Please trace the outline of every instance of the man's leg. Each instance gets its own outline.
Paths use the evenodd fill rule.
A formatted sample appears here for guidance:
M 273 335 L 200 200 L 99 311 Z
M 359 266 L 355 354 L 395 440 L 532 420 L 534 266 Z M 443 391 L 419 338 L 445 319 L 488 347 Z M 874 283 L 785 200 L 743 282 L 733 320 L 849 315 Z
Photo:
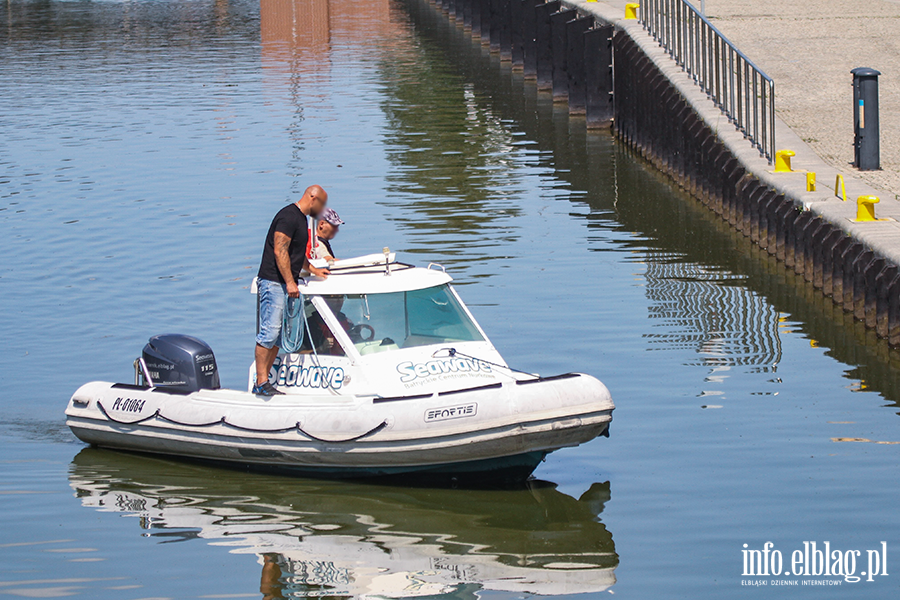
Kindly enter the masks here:
M 266 348 L 257 343 L 255 350 L 256 372 L 257 370 L 256 381 L 257 385 L 261 385 L 268 380 L 271 369 L 279 350 L 278 345 L 271 348 Z
M 255 355 L 256 367 L 256 385 L 260 386 L 266 383 L 271 369 L 278 354 L 283 314 L 286 298 L 286 293 L 283 285 L 266 280 L 259 280 L 259 314 L 260 318 L 259 327 L 259 332 L 256 339 Z

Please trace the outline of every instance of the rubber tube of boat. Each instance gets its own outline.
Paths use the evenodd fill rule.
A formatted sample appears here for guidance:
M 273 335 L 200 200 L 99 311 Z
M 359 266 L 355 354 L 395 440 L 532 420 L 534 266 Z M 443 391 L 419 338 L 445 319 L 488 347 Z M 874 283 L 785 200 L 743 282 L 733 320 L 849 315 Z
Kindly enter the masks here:
M 390 258 L 389 260 L 390 251 L 389 247 L 384 247 L 383 250 L 384 257 L 386 270 L 385 275 L 387 276 L 391 276 L 390 265 Z

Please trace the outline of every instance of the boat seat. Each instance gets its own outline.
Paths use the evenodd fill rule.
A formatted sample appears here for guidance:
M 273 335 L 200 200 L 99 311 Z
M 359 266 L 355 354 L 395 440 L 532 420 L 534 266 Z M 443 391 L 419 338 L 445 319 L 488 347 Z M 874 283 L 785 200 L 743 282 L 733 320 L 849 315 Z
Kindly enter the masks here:
M 356 343 L 355 346 L 361 355 L 365 355 L 388 351 L 399 349 L 399 346 L 393 342 L 385 344 L 383 340 L 374 340 L 370 341 L 367 341 Z

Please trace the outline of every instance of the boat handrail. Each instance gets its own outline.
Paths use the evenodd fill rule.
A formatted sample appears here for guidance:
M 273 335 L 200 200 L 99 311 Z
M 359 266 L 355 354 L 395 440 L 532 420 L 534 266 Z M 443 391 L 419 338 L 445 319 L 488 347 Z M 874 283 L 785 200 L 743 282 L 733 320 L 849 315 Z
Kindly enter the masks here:
M 442 272 L 446 273 L 446 270 L 444 266 L 438 263 L 433 263 L 433 262 L 428 264 L 427 269 L 431 269 L 433 265 L 434 266 L 439 267 Z
M 135 378 L 135 385 L 141 385 L 140 378 L 142 375 L 143 379 L 143 384 L 148 387 L 155 387 L 147 365 L 143 357 L 139 357 L 134 360 Z
M 372 274 L 383 273 L 385 266 L 382 262 L 382 264 L 364 265 L 359 265 L 343 267 L 334 267 L 329 269 L 330 275 L 344 275 L 367 274 Z M 398 261 L 394 261 L 390 263 L 392 267 L 399 267 L 404 270 L 416 267 L 411 264 Z

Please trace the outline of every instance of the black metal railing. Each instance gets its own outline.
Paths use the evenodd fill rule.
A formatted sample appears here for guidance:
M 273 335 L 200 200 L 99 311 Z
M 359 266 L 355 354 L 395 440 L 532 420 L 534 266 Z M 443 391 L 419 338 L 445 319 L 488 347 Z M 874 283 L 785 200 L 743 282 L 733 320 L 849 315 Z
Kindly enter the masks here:
M 644 27 L 682 68 L 720 108 L 761 154 L 772 163 L 775 156 L 775 82 L 737 48 L 693 6 L 684 0 L 642 0 L 640 8 L 640 20 Z

